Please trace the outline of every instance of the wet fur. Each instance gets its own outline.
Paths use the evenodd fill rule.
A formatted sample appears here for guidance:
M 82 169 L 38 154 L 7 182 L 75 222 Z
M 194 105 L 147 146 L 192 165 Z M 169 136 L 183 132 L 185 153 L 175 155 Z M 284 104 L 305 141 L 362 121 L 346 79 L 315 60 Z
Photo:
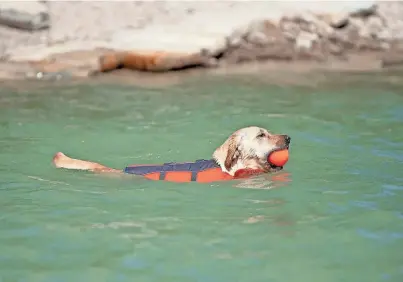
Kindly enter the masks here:
M 232 134 L 221 146 L 214 151 L 213 156 L 223 171 L 233 175 L 238 169 L 244 169 L 261 170 L 265 172 L 276 171 L 283 169 L 280 167 L 272 167 L 267 162 L 267 157 L 270 152 L 288 147 L 291 139 L 286 135 L 280 135 L 274 134 L 263 128 L 253 126 L 240 129 Z

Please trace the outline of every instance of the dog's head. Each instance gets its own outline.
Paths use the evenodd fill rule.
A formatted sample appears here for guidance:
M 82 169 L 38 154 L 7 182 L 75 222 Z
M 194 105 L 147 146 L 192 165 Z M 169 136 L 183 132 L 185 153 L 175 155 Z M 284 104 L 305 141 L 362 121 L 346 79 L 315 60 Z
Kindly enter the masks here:
M 213 156 L 214 158 L 220 166 L 222 170 L 232 175 L 239 169 L 258 169 L 267 172 L 280 170 L 283 167 L 277 167 L 267 162 L 268 156 L 271 152 L 289 147 L 290 143 L 290 137 L 287 135 L 279 135 L 270 133 L 269 131 L 263 128 L 253 126 L 240 129 L 235 132 L 218 148 L 214 151 Z

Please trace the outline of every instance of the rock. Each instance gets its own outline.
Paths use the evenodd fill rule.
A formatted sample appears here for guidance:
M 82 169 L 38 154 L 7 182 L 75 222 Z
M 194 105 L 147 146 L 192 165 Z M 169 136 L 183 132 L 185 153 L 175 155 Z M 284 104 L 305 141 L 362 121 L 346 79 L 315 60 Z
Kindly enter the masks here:
M 236 64 L 247 61 L 253 61 L 257 59 L 256 55 L 253 51 L 240 48 L 241 49 L 231 50 L 225 53 L 223 57 L 225 62 L 228 64 Z
M 326 37 L 333 32 L 333 28 L 327 23 L 323 21 L 319 20 L 316 22 L 317 30 L 317 34 L 321 37 Z
M 363 51 L 369 50 L 372 51 L 378 51 L 382 50 L 382 45 L 380 41 L 374 40 L 371 38 L 359 38 L 355 43 L 356 50 Z
M 116 56 L 105 57 L 103 54 L 94 56 L 97 60 L 93 67 L 84 55 L 76 59 L 58 57 L 35 69 L 34 77 L 58 77 L 62 74 L 67 73 L 72 76 L 87 76 L 94 70 L 99 70 L 98 62 L 103 64 L 101 70 L 114 69 L 122 66 L 131 69 L 149 71 L 167 71 L 197 66 L 208 67 L 215 67 L 221 58 L 234 62 L 257 60 L 286 60 L 301 59 L 322 60 L 329 55 L 339 56 L 355 50 L 387 50 L 391 48 L 391 40 L 403 35 L 403 3 L 392 2 L 385 4 L 379 2 L 376 9 L 372 1 L 352 1 L 344 3 L 316 3 L 294 4 L 267 3 L 257 1 L 246 4 L 231 3 L 236 9 L 236 13 L 225 4 L 199 3 L 200 7 L 194 9 L 192 5 L 185 9 L 180 4 L 158 3 L 161 14 L 155 14 L 155 4 L 122 3 L 118 4 L 86 1 L 71 3 L 67 1 L 42 1 L 32 3 L 41 9 L 28 11 L 29 16 L 47 12 L 44 2 L 52 6 L 54 20 L 50 34 L 56 36 L 49 41 L 43 40 L 31 50 L 17 47 L 31 45 L 21 41 L 11 47 L 4 47 L 4 54 L 9 55 L 10 60 L 42 60 L 55 53 L 62 53 L 68 50 L 91 50 L 98 46 L 113 49 Z M 57 44 L 48 45 L 59 38 L 83 39 Z M 16 1 L 8 7 L 14 5 L 18 11 L 26 9 L 30 4 L 18 5 Z M 138 21 L 142 16 L 149 19 L 144 27 Z M 250 19 L 249 23 L 233 30 L 232 27 Z M 292 8 L 298 9 L 306 12 L 289 13 Z M 0 16 L 6 4 L 0 1 Z M 214 8 L 210 5 L 222 5 L 220 12 Z M 77 13 L 83 13 L 86 17 L 74 18 Z M 0 36 L 5 43 L 9 37 L 4 36 Z M 179 10 L 184 10 L 183 19 L 180 15 Z M 145 51 L 155 54 L 144 55 Z M 177 5 L 178 11 L 171 10 Z M 221 20 L 213 22 L 213 18 Z M 334 5 L 334 10 L 328 7 Z M 212 20 L 206 23 L 206 18 Z M 119 54 L 124 54 L 125 60 Z M 114 17 L 118 12 L 119 18 Z
M 280 27 L 282 30 L 285 37 L 286 38 L 290 40 L 294 41 L 298 35 L 300 31 L 299 25 L 296 23 L 295 22 L 284 19 L 283 18 L 280 22 Z
M 384 55 L 384 56 L 382 59 L 382 67 L 390 67 L 403 66 L 403 52 L 392 52 Z
M 286 34 L 287 38 L 296 38 L 300 31 L 304 31 L 310 33 L 315 33 L 321 37 L 325 37 L 329 35 L 334 29 L 325 21 L 321 18 L 314 14 L 307 12 L 303 12 L 305 13 L 300 13 L 291 15 L 287 15 L 283 17 L 280 21 L 280 25 Z
M 390 49 L 394 50 L 392 51 L 394 52 L 398 52 L 403 53 L 403 41 L 394 41 L 390 43 Z
M 239 47 L 244 40 L 246 35 L 249 31 L 249 27 L 248 25 L 244 25 L 233 30 L 233 31 L 230 35 L 226 37 L 227 43 L 227 47 L 232 48 L 234 48 Z
M 225 61 L 230 64 L 234 64 L 243 62 L 252 61 L 275 60 L 286 61 L 293 60 L 295 52 L 293 46 L 290 44 L 282 44 L 276 45 L 262 47 L 253 47 L 249 49 L 245 49 L 241 48 L 236 50 L 232 50 L 228 52 L 224 55 Z
M 228 39 L 228 47 L 223 56 L 226 62 L 232 64 L 247 61 L 265 60 L 269 59 L 282 60 L 288 60 L 292 58 L 293 49 L 284 35 L 282 30 L 279 26 L 268 20 L 255 20 L 248 24 L 246 27 L 244 26 L 235 30 Z
M 385 28 L 383 22 L 379 17 L 375 16 L 370 16 L 365 19 L 357 18 L 352 18 L 350 19 L 350 23 L 348 27 L 349 30 L 353 29 L 357 31 L 359 37 L 364 38 L 370 38 L 377 39 L 381 37 L 385 37 L 385 35 L 381 33 L 385 30 Z
M 335 56 L 343 56 L 344 54 L 344 50 L 342 46 L 334 44 L 328 43 L 327 45 L 326 43 L 327 51 L 328 53 Z
M 295 58 L 301 60 L 305 60 L 321 62 L 325 61 L 327 58 L 327 57 L 322 50 L 314 48 L 315 49 L 307 49 L 301 50 L 296 54 Z
M 350 17 L 365 18 L 376 14 L 377 9 L 377 5 L 376 4 L 368 7 L 364 7 L 351 12 L 349 13 Z
M 352 32 L 356 33 L 358 37 L 366 38 L 370 38 L 371 36 L 371 35 L 368 29 L 364 20 L 365 19 L 357 18 L 351 18 L 350 21 L 348 28 L 349 31 Z
M 220 57 L 225 51 L 228 47 L 227 39 L 223 37 L 223 38 L 218 39 L 213 45 L 212 43 L 210 47 L 202 48 L 202 50 L 205 50 L 206 54 L 207 54 L 211 57 Z
M 255 21 L 250 24 L 248 28 L 248 31 L 244 39 L 249 43 L 253 45 L 260 46 L 264 46 L 270 44 L 277 43 L 281 43 L 286 40 L 280 28 L 269 20 L 263 20 L 259 21 Z
M 310 13 L 307 12 L 294 16 L 293 20 L 298 24 L 299 24 L 301 30 L 304 31 L 309 32 L 311 33 L 316 32 L 316 26 L 317 18 L 313 15 Z
M 295 47 L 298 49 L 308 50 L 312 48 L 313 43 L 317 40 L 318 40 L 318 35 L 314 33 L 302 32 L 300 32 L 297 38 L 295 43 Z
M 267 45 L 270 41 L 266 34 L 260 31 L 252 31 L 247 34 L 246 39 L 247 42 L 250 43 L 254 45 L 261 46 Z
M 210 56 L 207 49 L 202 49 L 200 52 L 191 54 L 180 54 L 168 52 L 146 52 L 148 53 L 134 51 L 128 52 L 111 52 L 101 55 L 99 59 L 98 69 L 102 72 L 106 72 L 122 68 L 139 71 L 164 72 L 174 70 L 180 70 L 192 67 L 216 67 L 218 64 L 216 58 Z
M 391 49 L 391 44 L 388 42 L 381 41 L 380 44 L 380 49 L 383 50 L 387 50 Z
M 256 58 L 259 60 L 269 60 L 267 59 L 276 60 L 286 61 L 294 59 L 295 54 L 294 47 L 290 44 L 283 44 L 281 45 L 275 45 L 263 48 L 259 50 L 255 50 L 256 54 Z
M 359 50 L 369 50 L 376 51 L 385 50 L 389 48 L 388 44 L 382 40 L 378 38 L 378 34 L 384 29 L 382 22 L 378 17 L 374 16 L 370 16 L 369 18 L 363 19 L 356 17 L 350 19 L 349 24 L 345 28 L 341 29 L 336 29 L 333 33 L 329 38 L 330 42 L 339 46 L 346 50 L 352 49 Z
M 367 33 L 374 38 L 379 38 L 379 35 L 385 28 L 384 24 L 381 18 L 377 16 L 369 16 L 365 22 L 365 28 L 367 29 Z
M 336 14 L 325 14 L 317 15 L 318 19 L 319 19 L 325 23 L 330 27 L 340 29 L 338 28 L 343 28 L 348 25 L 349 21 L 349 15 L 346 13 L 340 13 Z
M 239 34 L 232 33 L 231 35 L 226 37 L 227 41 L 227 44 L 226 44 L 228 48 L 235 48 L 240 46 L 243 40 L 242 36 L 237 35 Z
M 217 60 L 209 55 L 203 48 L 199 53 L 190 54 L 174 55 L 167 54 L 159 58 L 155 63 L 154 67 L 150 67 L 149 71 L 161 71 L 180 70 L 189 68 L 194 67 L 201 67 L 212 68 L 217 66 L 218 64 Z
M 281 41 L 285 39 L 281 31 L 275 24 L 268 20 L 255 20 L 246 25 L 242 26 L 235 29 L 227 38 L 227 46 L 230 48 L 237 48 L 245 42 L 254 45 L 259 46 L 263 46 L 280 40 Z
M 28 2 L 26 1 L 21 2 L 17 1 L 0 1 L 0 24 L 20 29 L 32 31 L 44 29 L 49 28 L 50 24 L 50 18 L 47 7 L 45 4 L 33 1 Z
M 385 28 L 379 32 L 377 36 L 378 36 L 379 39 L 384 41 L 388 41 L 393 39 L 393 35 L 391 31 L 387 28 Z
M 329 25 L 334 28 L 342 28 L 346 26 L 349 22 L 349 20 L 348 15 L 344 14 L 339 14 L 337 15 L 333 15 L 330 20 Z
M 380 37 L 384 38 L 388 40 L 395 39 L 403 39 L 403 1 L 383 1 L 378 3 L 377 8 L 377 15 L 382 21 L 385 27 L 385 29 L 381 32 Z
M 330 44 L 332 44 L 341 48 L 345 51 L 345 50 L 352 49 L 355 47 L 355 43 L 359 38 L 358 31 L 355 29 L 348 29 L 346 30 L 334 30 L 334 32 L 333 33 L 329 35 L 328 39 Z

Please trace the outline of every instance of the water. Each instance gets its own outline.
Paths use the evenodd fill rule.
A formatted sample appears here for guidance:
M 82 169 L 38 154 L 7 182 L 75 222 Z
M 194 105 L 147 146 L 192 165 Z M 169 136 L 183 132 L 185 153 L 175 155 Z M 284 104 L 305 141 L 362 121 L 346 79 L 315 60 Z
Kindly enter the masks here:
M 157 89 L 110 85 L 75 85 L 29 88 L 3 88 L 0 93 L 0 281 L 209 281 L 301 281 L 403 281 L 403 176 L 402 172 L 403 152 L 403 88 L 376 82 L 374 77 L 364 77 L 361 82 L 312 87 L 271 86 L 264 83 L 237 79 L 203 79 L 180 86 Z M 232 131 L 247 125 L 263 126 L 277 133 L 286 133 L 292 137 L 291 158 L 284 171 L 277 174 L 244 181 L 209 184 L 181 184 L 102 176 L 89 173 L 53 169 L 51 163 L 52 154 L 60 150 L 73 157 L 94 160 L 116 168 L 135 163 L 158 163 L 170 161 L 186 161 L 210 157 L 211 153 Z

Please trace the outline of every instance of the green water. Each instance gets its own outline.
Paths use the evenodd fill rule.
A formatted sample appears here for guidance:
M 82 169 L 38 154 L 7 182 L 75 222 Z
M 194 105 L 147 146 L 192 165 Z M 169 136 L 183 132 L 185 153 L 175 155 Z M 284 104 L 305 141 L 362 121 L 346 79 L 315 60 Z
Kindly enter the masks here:
M 144 89 L 133 86 L 93 85 L 44 86 L 35 88 L 4 87 L 0 92 L 0 281 L 137 281 L 265 282 L 270 281 L 326 282 L 403 281 L 403 87 L 390 87 L 384 83 L 363 83 L 374 80 L 369 77 L 360 82 L 347 84 L 335 83 L 331 86 L 309 87 L 274 86 L 237 79 L 205 79 L 163 89 Z M 157 163 L 173 161 L 187 161 L 210 157 L 211 153 L 232 131 L 247 125 L 263 126 L 277 133 L 286 133 L 292 137 L 291 158 L 283 172 L 242 182 L 228 182 L 212 184 L 180 184 L 148 181 L 140 179 L 103 177 L 89 173 L 53 169 L 51 163 L 52 154 L 60 150 L 73 157 L 94 160 L 116 168 L 135 163 Z

